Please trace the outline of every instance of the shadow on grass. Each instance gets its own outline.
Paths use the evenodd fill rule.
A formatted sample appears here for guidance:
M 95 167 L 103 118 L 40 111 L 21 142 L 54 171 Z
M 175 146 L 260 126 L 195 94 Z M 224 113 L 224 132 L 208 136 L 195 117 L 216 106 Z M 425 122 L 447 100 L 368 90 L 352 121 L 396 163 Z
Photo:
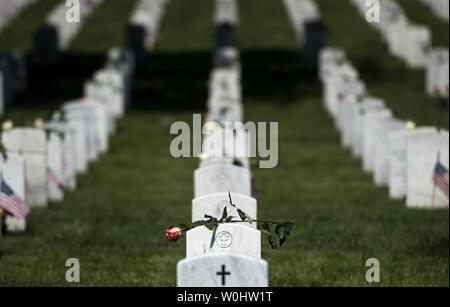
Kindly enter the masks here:
M 177 53 L 153 53 L 147 60 L 137 63 L 136 72 L 136 80 L 133 91 L 133 110 L 140 111 L 162 110 L 167 111 L 193 111 L 204 112 L 208 95 L 207 84 L 212 66 L 212 53 L 209 49 L 189 52 Z M 253 99 L 269 103 L 289 103 L 297 101 L 305 96 L 320 95 L 320 87 L 317 81 L 316 66 L 302 60 L 299 53 L 291 50 L 246 50 L 241 55 L 243 70 L 243 82 L 244 100 Z M 56 65 L 49 67 L 40 67 L 35 65 L 28 58 L 29 70 L 28 89 L 17 96 L 16 109 L 29 110 L 46 108 L 53 110 L 58 108 L 63 102 L 81 97 L 84 81 L 91 77 L 93 72 L 104 64 L 105 60 L 104 54 L 89 54 L 67 53 Z
M 144 64 L 138 65 L 136 85 L 134 91 L 134 108 L 141 110 L 161 109 L 166 110 L 196 110 L 204 113 L 208 93 L 207 84 L 212 66 L 212 55 L 210 51 L 198 51 L 198 52 L 162 54 L 155 54 Z M 317 69 L 314 64 L 303 61 L 297 52 L 281 50 L 247 50 L 241 53 L 241 58 L 243 74 L 242 80 L 244 101 L 248 99 L 256 99 L 263 102 L 274 103 L 292 103 L 306 96 L 320 95 L 320 89 L 317 79 Z
M 105 60 L 104 54 L 72 54 L 68 53 L 63 55 L 59 62 L 52 66 L 40 66 L 34 65 L 31 57 L 27 57 L 28 71 L 27 89 L 24 92 L 17 94 L 14 109 L 29 110 L 40 109 L 45 108 L 51 110 L 57 109 L 63 103 L 69 100 L 78 98 L 83 95 L 83 86 L 86 79 L 90 78 L 95 70 L 100 68 L 104 64 Z

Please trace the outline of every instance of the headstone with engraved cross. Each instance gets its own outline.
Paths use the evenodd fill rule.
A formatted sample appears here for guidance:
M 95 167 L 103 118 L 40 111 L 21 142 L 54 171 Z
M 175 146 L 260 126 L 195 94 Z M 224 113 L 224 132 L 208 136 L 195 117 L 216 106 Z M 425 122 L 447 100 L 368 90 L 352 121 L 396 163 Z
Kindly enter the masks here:
M 261 259 L 244 255 L 232 253 L 213 253 L 200 256 L 188 258 L 179 261 L 177 267 L 177 287 L 268 287 L 268 265 L 266 261 Z

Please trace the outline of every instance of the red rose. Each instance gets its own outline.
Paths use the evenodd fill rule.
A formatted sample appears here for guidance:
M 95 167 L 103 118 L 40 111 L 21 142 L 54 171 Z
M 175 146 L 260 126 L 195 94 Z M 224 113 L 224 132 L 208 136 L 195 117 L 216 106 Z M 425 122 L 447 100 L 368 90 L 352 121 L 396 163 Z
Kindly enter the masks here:
M 180 228 L 173 226 L 166 230 L 166 236 L 169 241 L 176 242 L 181 236 L 182 232 Z

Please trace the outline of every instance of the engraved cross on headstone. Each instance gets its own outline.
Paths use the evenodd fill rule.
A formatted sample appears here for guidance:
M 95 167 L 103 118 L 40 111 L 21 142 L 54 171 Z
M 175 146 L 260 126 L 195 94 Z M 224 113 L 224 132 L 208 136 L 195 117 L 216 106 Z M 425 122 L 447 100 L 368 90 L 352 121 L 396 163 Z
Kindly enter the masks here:
M 230 275 L 231 274 L 230 272 L 226 272 L 225 265 L 222 265 L 222 267 L 221 271 L 217 272 L 216 275 L 221 275 L 222 277 L 222 285 L 225 286 L 226 280 L 225 282 L 226 276 L 226 275 Z

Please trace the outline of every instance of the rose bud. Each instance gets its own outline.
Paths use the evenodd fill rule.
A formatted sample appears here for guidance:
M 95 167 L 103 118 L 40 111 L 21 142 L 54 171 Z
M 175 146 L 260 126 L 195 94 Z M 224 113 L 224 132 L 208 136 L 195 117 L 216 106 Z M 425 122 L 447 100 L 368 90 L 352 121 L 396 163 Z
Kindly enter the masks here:
M 166 230 L 166 236 L 169 241 L 176 242 L 181 236 L 182 232 L 180 228 L 173 226 Z

